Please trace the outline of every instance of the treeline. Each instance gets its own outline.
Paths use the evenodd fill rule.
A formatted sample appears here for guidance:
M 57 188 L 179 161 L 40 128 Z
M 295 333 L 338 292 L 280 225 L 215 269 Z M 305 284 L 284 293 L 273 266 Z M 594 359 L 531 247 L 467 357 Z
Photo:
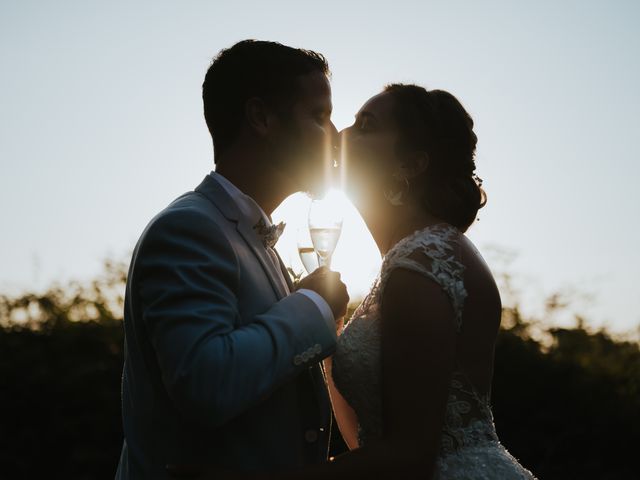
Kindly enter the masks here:
M 53 288 L 42 294 L 29 293 L 14 297 L 0 296 L 0 478 L 21 479 L 26 478 L 110 479 L 114 476 L 122 441 L 120 409 L 120 381 L 123 357 L 122 304 L 121 294 L 125 279 L 124 265 L 107 264 L 104 276 L 87 285 L 75 284 Z M 544 319 L 522 319 L 518 308 L 504 309 L 504 321 L 496 348 L 496 362 L 492 400 L 496 426 L 502 442 L 520 461 L 542 479 L 636 479 L 639 469 L 636 458 L 640 437 L 640 349 L 636 342 L 616 340 L 604 331 L 591 332 L 579 324 L 576 328 L 546 329 L 543 336 L 535 335 L 531 325 L 544 325 Z M 334 454 L 344 447 L 336 442 Z

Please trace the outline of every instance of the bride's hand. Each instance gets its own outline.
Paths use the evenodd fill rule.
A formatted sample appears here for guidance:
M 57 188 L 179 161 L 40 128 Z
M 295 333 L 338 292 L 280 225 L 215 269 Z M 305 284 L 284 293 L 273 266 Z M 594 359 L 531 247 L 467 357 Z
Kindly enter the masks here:
M 340 336 L 344 328 L 344 324 L 345 316 L 343 315 L 337 319 L 335 323 L 336 327 L 336 333 L 339 337 Z

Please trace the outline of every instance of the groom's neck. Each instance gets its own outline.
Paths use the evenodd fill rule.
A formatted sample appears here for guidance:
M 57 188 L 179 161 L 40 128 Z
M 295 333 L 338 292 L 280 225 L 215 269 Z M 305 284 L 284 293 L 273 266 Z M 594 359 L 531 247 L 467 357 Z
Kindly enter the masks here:
M 247 151 L 229 151 L 221 159 L 217 159 L 215 171 L 226 178 L 244 193 L 252 198 L 264 211 L 270 217 L 272 213 L 283 200 L 297 190 L 290 180 L 273 167 L 271 163 L 253 152 Z

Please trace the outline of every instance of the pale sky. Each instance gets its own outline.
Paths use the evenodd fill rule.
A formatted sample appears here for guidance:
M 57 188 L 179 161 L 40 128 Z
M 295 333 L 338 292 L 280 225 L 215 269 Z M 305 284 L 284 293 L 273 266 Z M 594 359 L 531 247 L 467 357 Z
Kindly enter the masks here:
M 176 1 L 125 2 L 0 0 L 0 226 L 0 292 L 15 292 L 73 278 L 86 279 L 99 272 L 104 257 L 126 258 L 149 219 L 182 192 L 193 189 L 213 166 L 211 142 L 202 116 L 201 84 L 210 60 L 219 50 L 245 38 L 267 39 L 323 52 L 331 64 L 335 126 L 345 128 L 364 101 L 390 82 L 411 82 L 448 90 L 460 99 L 474 118 L 479 139 L 477 164 L 490 200 L 469 235 L 497 271 L 500 267 L 490 248 L 500 247 L 516 254 L 511 267 L 531 312 L 540 306 L 544 296 L 560 289 L 595 295 L 593 301 L 575 306 L 594 325 L 608 324 L 618 331 L 640 326 L 640 289 L 637 278 L 640 267 L 639 188 L 640 166 L 637 142 L 640 137 L 640 1 L 445 2 L 415 1 L 234 2 Z M 369 272 L 377 260 L 370 237 L 354 237 L 358 222 L 351 220 L 338 247 L 334 266 Z M 292 200 L 276 212 L 294 225 L 304 216 L 304 200 Z M 366 290 L 370 275 L 344 271 L 352 294 Z M 286 262 L 292 231 L 279 247 Z M 354 241 L 363 246 L 355 259 Z

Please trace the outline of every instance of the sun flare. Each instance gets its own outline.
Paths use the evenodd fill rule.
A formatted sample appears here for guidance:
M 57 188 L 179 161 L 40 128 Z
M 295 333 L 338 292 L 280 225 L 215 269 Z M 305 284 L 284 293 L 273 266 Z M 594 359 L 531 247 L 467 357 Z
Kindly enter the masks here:
M 340 272 L 343 280 L 347 286 L 352 303 L 358 303 L 368 291 L 377 274 L 380 267 L 381 259 L 378 249 L 361 216 L 353 205 L 341 190 L 332 190 L 326 194 L 332 204 L 343 212 L 343 223 L 342 232 L 333 256 L 331 269 Z M 297 193 L 290 196 L 273 212 L 272 217 L 275 223 L 284 221 L 287 225 L 276 247 L 285 264 L 297 274 L 306 274 L 301 260 L 298 253 L 297 237 L 299 229 L 308 229 L 308 215 L 311 199 L 307 194 Z

